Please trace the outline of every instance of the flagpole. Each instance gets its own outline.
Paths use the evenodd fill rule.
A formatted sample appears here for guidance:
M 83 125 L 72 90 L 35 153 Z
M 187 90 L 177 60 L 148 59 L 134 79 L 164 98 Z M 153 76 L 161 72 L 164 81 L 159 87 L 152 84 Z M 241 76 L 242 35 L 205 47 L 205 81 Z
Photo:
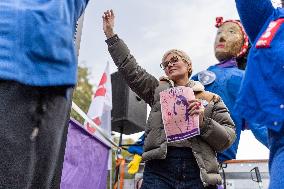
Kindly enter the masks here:
M 104 138 L 114 146 L 118 148 L 120 148 L 118 144 L 117 144 L 113 141 L 110 139 L 109 140 L 109 136 L 99 127 L 91 120 L 93 119 L 91 119 L 76 105 L 77 104 L 72 101 L 72 109 L 75 111 L 83 118 L 95 128 Z
M 113 184 L 112 181 L 113 177 L 112 179 L 112 170 L 113 172 L 112 165 L 109 171 L 109 189 L 112 189 Z M 111 159 L 112 161 L 112 149 L 110 149 Z

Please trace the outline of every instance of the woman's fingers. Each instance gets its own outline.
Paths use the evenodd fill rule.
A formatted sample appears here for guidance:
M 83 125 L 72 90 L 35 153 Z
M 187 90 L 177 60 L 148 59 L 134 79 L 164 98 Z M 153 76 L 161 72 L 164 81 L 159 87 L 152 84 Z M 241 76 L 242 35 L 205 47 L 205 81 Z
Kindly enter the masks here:
M 204 108 L 198 108 L 200 109 L 195 109 L 189 112 L 190 116 L 203 114 L 204 110 Z
M 199 100 L 198 99 L 194 99 L 194 100 L 187 101 L 190 103 L 199 102 Z
M 109 10 L 107 10 L 107 11 L 103 13 L 103 17 L 105 18 L 109 18 L 110 16 Z
M 102 16 L 102 17 L 105 21 L 107 18 L 107 12 L 104 12 Z
M 197 115 L 199 115 L 201 111 L 199 109 L 196 109 L 192 110 L 189 112 L 190 116 Z
M 198 101 L 192 100 L 190 101 L 189 102 L 189 109 L 191 109 L 197 105 L 198 105 Z
M 108 10 L 104 12 L 102 18 L 106 21 L 114 20 L 115 17 L 114 14 L 113 10 Z
M 113 10 L 106 10 L 103 14 L 102 16 L 103 20 L 103 30 L 107 38 L 107 39 L 113 36 L 114 34 L 113 30 L 114 26 L 114 14 Z
M 193 101 L 191 104 L 190 102 L 188 108 L 191 109 L 196 105 Z
M 112 18 L 116 17 L 114 15 L 114 14 L 113 10 L 111 8 L 110 13 Z
M 110 18 L 114 18 L 114 13 L 112 9 L 110 10 L 106 10 L 108 11 L 104 12 L 105 17 Z
M 189 103 L 189 109 L 190 111 L 196 109 L 197 109 L 202 106 L 201 102 L 197 100 L 193 100 L 189 101 L 190 105 Z
M 204 108 L 201 103 L 202 102 L 197 101 L 197 102 L 190 103 L 192 104 L 189 106 L 189 113 L 191 116 L 194 115 L 198 114 L 198 115 L 203 112 L 204 112 Z

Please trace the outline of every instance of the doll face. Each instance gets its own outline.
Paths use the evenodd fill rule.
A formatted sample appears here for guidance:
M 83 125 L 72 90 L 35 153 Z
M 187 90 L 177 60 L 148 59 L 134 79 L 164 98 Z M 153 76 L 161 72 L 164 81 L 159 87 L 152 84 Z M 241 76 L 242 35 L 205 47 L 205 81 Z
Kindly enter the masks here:
M 238 24 L 231 22 L 226 22 L 219 28 L 218 29 L 217 34 L 215 40 L 214 48 L 215 52 L 215 57 L 220 61 L 228 60 L 234 57 L 236 57 L 239 52 L 240 52 L 244 42 L 244 37 L 240 27 Z

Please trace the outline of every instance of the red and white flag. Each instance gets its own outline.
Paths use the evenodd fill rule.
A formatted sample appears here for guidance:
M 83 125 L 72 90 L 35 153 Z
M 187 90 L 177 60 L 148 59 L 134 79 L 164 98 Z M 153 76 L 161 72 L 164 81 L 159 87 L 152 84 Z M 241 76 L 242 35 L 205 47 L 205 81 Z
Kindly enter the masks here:
M 87 114 L 94 122 L 96 125 L 102 128 L 104 132 L 111 136 L 111 118 L 112 100 L 111 81 L 110 74 L 109 63 L 107 63 L 105 70 L 101 78 L 100 82 L 96 91 L 95 92 L 92 97 L 92 101 Z M 104 138 L 100 135 L 96 133 L 96 129 L 90 124 L 86 122 L 85 122 L 84 126 L 87 131 L 91 134 L 94 135 L 103 142 L 105 142 Z

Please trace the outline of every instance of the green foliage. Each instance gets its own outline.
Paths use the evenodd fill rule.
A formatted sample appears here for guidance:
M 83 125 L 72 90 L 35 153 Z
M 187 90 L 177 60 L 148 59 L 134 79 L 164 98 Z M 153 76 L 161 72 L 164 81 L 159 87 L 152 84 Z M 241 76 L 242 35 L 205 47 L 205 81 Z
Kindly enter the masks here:
M 92 93 L 92 86 L 89 82 L 88 77 L 89 75 L 88 68 L 78 67 L 78 80 L 77 85 L 73 94 L 73 100 L 86 114 L 87 112 L 91 102 Z M 72 117 L 78 121 L 83 124 L 84 120 L 81 116 L 72 109 L 71 112 L 71 117 Z

